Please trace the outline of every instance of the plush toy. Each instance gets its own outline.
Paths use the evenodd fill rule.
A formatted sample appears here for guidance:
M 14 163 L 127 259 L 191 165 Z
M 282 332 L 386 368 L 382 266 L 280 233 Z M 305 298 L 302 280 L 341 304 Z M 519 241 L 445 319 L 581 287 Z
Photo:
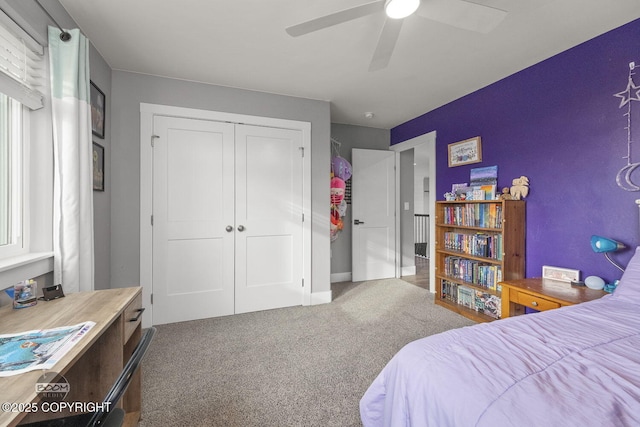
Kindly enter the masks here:
M 339 213 L 338 209 L 334 207 L 332 207 L 331 211 L 330 220 L 332 224 L 336 226 L 338 230 L 342 230 L 343 228 L 343 222 Z
M 511 195 L 514 200 L 520 200 L 521 198 L 525 198 L 528 194 L 529 189 L 528 184 L 529 186 L 529 181 L 526 176 L 522 176 L 519 178 L 513 179 L 512 184 L 510 191 Z
M 336 240 L 340 231 L 343 229 L 344 225 L 339 213 L 338 209 L 333 204 L 331 208 L 330 221 L 330 241 L 332 242 Z
M 510 188 L 508 187 L 504 187 L 502 190 L 502 194 L 500 195 L 500 199 L 503 200 L 512 200 L 512 197 L 510 193 Z
M 333 205 L 338 205 L 343 200 L 346 186 L 344 180 L 338 177 L 335 177 L 331 179 L 330 187 L 331 203 Z
M 346 214 L 347 208 L 347 204 L 346 200 L 343 199 L 337 206 L 337 209 L 340 217 L 344 217 Z
M 352 172 L 352 167 L 350 163 L 345 159 L 339 156 L 337 156 L 332 158 L 331 167 L 333 174 L 344 181 L 346 181 L 351 178 Z

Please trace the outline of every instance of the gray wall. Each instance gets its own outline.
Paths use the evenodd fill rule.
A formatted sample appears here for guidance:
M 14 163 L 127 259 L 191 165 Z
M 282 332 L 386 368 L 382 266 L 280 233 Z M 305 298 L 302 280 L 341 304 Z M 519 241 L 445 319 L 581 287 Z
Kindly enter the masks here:
M 414 201 L 415 197 L 414 190 L 414 149 L 400 152 L 400 206 L 398 211 L 400 216 L 400 234 L 401 256 L 401 267 L 410 267 L 415 265 L 414 228 Z M 408 203 L 409 209 L 405 211 L 405 203 Z
M 140 229 L 139 225 L 140 203 L 140 103 L 158 104 L 189 108 L 311 122 L 312 202 L 313 219 L 312 230 L 312 293 L 330 291 L 329 227 L 330 107 L 328 102 L 296 98 L 139 74 L 113 70 L 111 94 L 111 242 L 111 287 L 123 287 L 140 284 Z M 387 136 L 386 147 L 390 144 Z
M 94 135 L 92 140 L 105 148 L 104 165 L 105 177 L 104 192 L 94 192 L 94 242 L 95 252 L 94 256 L 95 262 L 95 289 L 107 289 L 111 287 L 111 200 L 112 194 L 111 181 L 113 172 L 111 165 L 111 107 L 111 68 L 91 45 L 90 54 L 90 67 L 91 79 L 97 87 L 105 93 L 106 102 L 105 111 L 105 137 L 102 139 Z
M 390 143 L 390 131 L 388 130 L 351 125 L 333 123 L 331 126 L 331 136 L 341 143 L 340 156 L 351 162 L 351 149 L 355 148 L 383 150 L 388 150 Z M 352 233 L 352 223 L 351 206 L 349 204 L 344 220 L 344 228 L 336 240 L 331 243 L 331 274 L 347 273 L 351 273 L 352 255 L 351 235 Z M 326 200 L 326 211 L 329 212 L 329 197 Z

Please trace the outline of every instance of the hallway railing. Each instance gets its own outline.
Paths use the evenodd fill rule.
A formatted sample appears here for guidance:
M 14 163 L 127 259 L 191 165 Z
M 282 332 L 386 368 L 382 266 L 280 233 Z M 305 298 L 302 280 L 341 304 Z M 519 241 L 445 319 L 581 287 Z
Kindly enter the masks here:
M 427 258 L 429 257 L 428 253 L 429 231 L 429 214 L 414 214 L 414 232 L 415 254 L 417 256 Z

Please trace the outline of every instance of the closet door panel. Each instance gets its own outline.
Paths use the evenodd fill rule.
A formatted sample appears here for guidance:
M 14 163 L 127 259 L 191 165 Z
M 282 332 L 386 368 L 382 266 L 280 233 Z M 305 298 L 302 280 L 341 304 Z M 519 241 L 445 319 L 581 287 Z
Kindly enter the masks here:
M 233 264 L 234 260 L 234 233 L 226 230 L 227 225 L 233 226 L 234 205 L 233 163 L 234 127 L 230 124 L 185 118 L 157 117 L 154 124 L 154 131 L 158 137 L 154 142 L 154 162 L 153 289 L 154 299 L 153 322 L 159 324 L 233 314 L 234 308 Z
M 301 131 L 239 125 L 236 129 L 236 224 L 243 229 L 236 234 L 236 313 L 298 305 L 302 303 L 302 172 Z

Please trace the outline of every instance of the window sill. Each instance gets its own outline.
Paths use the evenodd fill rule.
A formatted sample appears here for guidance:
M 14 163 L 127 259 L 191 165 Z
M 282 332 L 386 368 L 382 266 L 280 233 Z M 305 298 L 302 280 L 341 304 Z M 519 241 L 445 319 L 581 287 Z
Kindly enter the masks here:
M 47 273 L 53 271 L 53 252 L 36 252 L 8 258 L 0 260 L 0 289 L 6 288 L 26 279 L 30 279 Z

